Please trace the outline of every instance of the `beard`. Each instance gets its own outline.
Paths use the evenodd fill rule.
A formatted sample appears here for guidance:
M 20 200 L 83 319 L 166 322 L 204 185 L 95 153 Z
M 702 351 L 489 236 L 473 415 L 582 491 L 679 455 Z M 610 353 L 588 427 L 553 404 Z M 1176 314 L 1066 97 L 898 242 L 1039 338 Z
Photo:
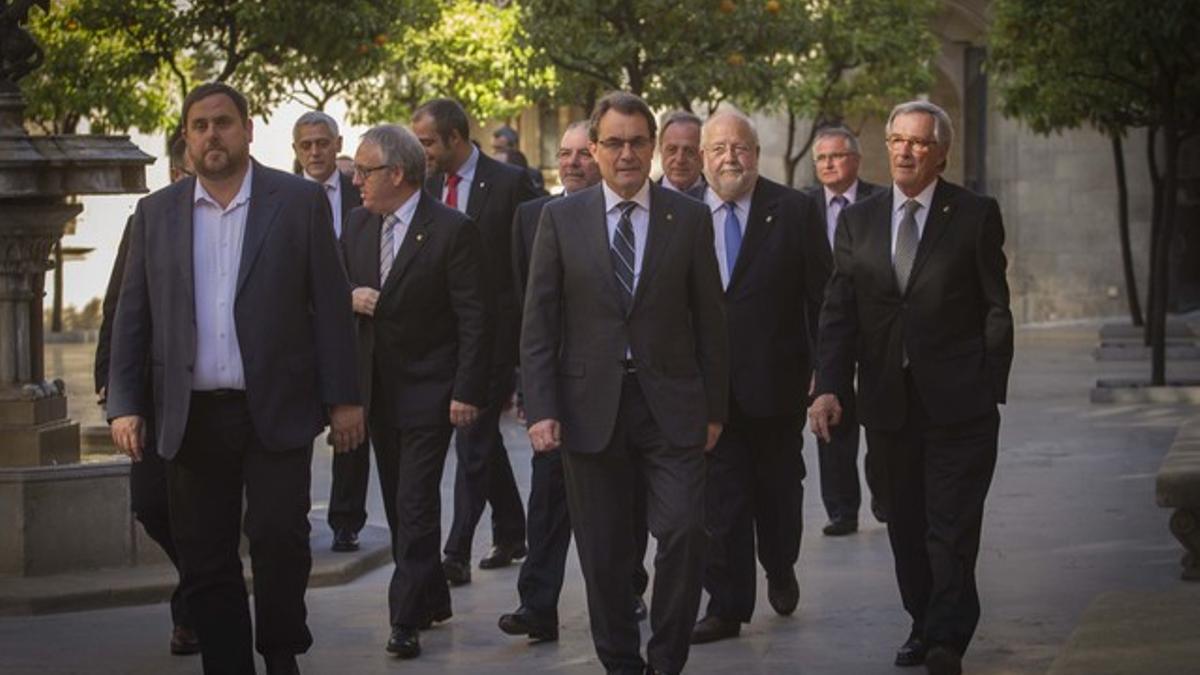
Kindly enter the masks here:
M 208 180 L 220 180 L 228 178 L 236 174 L 245 167 L 249 157 L 248 146 L 237 150 L 232 149 L 225 145 L 210 145 L 202 150 L 200 156 L 192 155 L 192 161 L 197 175 Z
M 757 172 L 744 169 L 736 170 L 723 169 L 708 177 L 709 181 L 719 195 L 743 195 L 753 186 L 757 176 Z

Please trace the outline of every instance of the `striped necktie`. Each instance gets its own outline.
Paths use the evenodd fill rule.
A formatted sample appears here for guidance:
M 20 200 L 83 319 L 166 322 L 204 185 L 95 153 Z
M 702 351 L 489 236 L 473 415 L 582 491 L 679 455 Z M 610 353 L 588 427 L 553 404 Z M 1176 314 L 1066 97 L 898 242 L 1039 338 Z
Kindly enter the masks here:
M 631 308 L 634 289 L 636 255 L 635 236 L 630 215 L 637 204 L 631 201 L 625 201 L 618 204 L 618 209 L 622 212 L 612 241 L 611 254 L 613 258 L 613 267 L 618 283 L 623 311 L 627 314 Z
M 392 212 L 384 220 L 381 227 L 379 258 L 380 262 L 380 289 L 385 284 L 393 264 L 395 255 L 394 246 L 395 225 L 399 222 L 398 217 Z

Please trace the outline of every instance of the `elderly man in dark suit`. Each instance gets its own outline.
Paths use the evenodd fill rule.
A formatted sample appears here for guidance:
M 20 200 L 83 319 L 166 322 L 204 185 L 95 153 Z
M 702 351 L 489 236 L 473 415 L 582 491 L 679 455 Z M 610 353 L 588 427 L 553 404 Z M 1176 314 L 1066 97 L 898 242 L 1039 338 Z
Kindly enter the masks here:
M 710 597 L 705 617 L 694 626 L 693 643 L 703 643 L 736 636 L 753 615 L 756 593 L 755 548 L 768 579 L 768 600 L 778 615 L 790 615 L 798 605 L 799 589 L 794 570 L 801 540 L 804 466 L 801 439 L 816 322 L 824 288 L 823 276 L 812 271 L 820 266 L 821 233 L 803 194 L 758 175 L 759 141 L 753 123 L 739 112 L 717 112 L 704 123 L 701 150 L 708 187 L 704 201 L 712 212 L 715 232 L 713 243 L 725 290 L 732 375 L 729 418 L 718 444 L 708 456 L 706 525 L 711 536 L 703 584 Z
M 699 200 L 703 200 L 706 186 L 700 154 L 700 140 L 702 120 L 693 113 L 682 110 L 667 112 L 663 117 L 659 134 L 659 148 L 663 174 L 658 181 L 661 186 L 682 193 Z
M 386 124 L 367 131 L 356 153 L 356 182 L 363 192 L 364 208 L 352 212 L 343 237 L 344 260 L 350 277 L 354 310 L 358 316 L 360 377 L 367 383 L 371 431 L 388 522 L 392 531 L 395 566 L 388 593 L 392 632 L 386 650 L 404 659 L 420 655 L 419 629 L 451 617 L 450 592 L 437 554 L 440 541 L 440 487 L 442 471 L 452 432 L 474 423 L 486 401 L 491 322 L 482 266 L 482 244 L 478 230 L 469 219 L 423 192 L 425 153 L 413 133 L 401 127 Z
M 997 458 L 999 420 L 998 405 L 1004 402 L 1013 352 L 1013 331 L 1003 249 L 1004 231 L 997 203 L 942 179 L 954 131 L 943 109 L 927 101 L 914 101 L 894 107 L 886 125 L 886 137 L 893 187 L 843 210 L 836 232 L 835 263 L 820 321 L 820 361 L 810 418 L 816 435 L 829 441 L 831 429 L 840 423 L 857 365 L 859 418 L 867 430 L 868 444 L 886 461 L 890 493 L 888 528 L 903 605 L 912 618 L 912 632 L 895 657 L 898 666 L 925 663 L 931 675 L 957 675 L 981 613 L 974 574 L 985 501 Z
M 328 421 L 335 450 L 344 451 L 363 441 L 363 417 L 354 369 L 353 323 L 344 270 L 339 262 L 328 203 L 318 186 L 250 161 L 251 125 L 244 96 L 225 84 L 203 84 L 183 101 L 184 136 L 197 176 L 155 192 L 138 202 L 129 235 L 129 252 L 114 324 L 108 407 L 114 441 L 136 461 L 142 457 L 145 419 L 154 417 L 157 451 L 168 460 L 169 512 L 206 672 L 254 673 L 250 614 L 238 550 L 241 530 L 247 535 L 254 574 L 256 642 L 270 673 L 298 673 L 295 656 L 311 646 L 304 598 L 311 562 L 308 519 L 312 441 Z
M 586 585 L 593 640 L 602 664 L 612 673 L 680 672 L 686 664 L 691 628 L 699 604 L 704 545 L 704 451 L 713 448 L 725 422 L 728 393 L 728 339 L 719 272 L 713 251 L 711 215 L 702 203 L 659 187 L 648 180 L 656 123 L 646 103 L 632 94 L 617 91 L 598 101 L 588 134 L 604 180 L 601 184 L 545 205 L 532 252 L 521 337 L 521 365 L 530 437 L 535 453 L 562 447 L 569 508 Z M 648 525 L 657 542 L 648 667 L 640 654 L 640 635 L 629 598 L 637 551 L 634 532 L 636 490 L 646 489 Z
M 812 153 L 815 175 L 820 185 L 805 191 L 817 213 L 812 217 L 825 228 L 827 246 L 821 246 L 820 257 L 825 279 L 833 272 L 833 249 L 838 218 L 843 208 L 872 196 L 883 188 L 858 178 L 861 155 L 857 138 L 848 128 L 837 126 L 819 129 L 814 138 Z M 857 463 L 860 434 L 852 397 L 848 397 L 841 424 L 832 431 L 831 442 L 817 439 L 822 503 L 829 518 L 822 532 L 827 536 L 843 536 L 857 532 L 861 493 Z M 886 522 L 886 494 L 881 463 L 868 449 L 865 461 L 867 483 L 872 495 L 871 510 L 879 522 Z
M 338 170 L 336 158 L 343 148 L 343 141 L 336 120 L 322 111 L 309 111 L 300 116 L 293 125 L 293 149 L 304 178 L 322 185 L 331 207 L 335 234 L 340 239 L 346 219 L 351 210 L 361 205 L 361 196 L 352 179 Z M 340 552 L 359 550 L 358 535 L 366 521 L 367 515 L 365 506 L 370 469 L 369 442 L 365 442 L 347 453 L 334 453 L 332 463 L 332 477 L 327 521 L 333 533 L 332 550 Z
M 449 206 L 467 214 L 477 225 L 484 241 L 486 284 L 495 292 L 496 322 L 487 402 L 477 423 L 456 433 L 457 466 L 453 524 L 445 542 L 443 567 L 452 586 L 470 583 L 470 558 L 474 533 L 486 503 L 492 506 L 492 550 L 479 562 L 482 569 L 505 567 L 526 554 L 524 509 L 499 427 L 500 415 L 510 404 L 514 388 L 519 319 L 513 285 L 511 248 L 513 219 L 517 205 L 539 196 L 523 169 L 486 157 L 470 139 L 467 115 L 458 103 L 449 99 L 435 99 L 420 106 L 413 115 L 411 128 L 426 150 L 428 177 L 425 185 L 429 193 Z

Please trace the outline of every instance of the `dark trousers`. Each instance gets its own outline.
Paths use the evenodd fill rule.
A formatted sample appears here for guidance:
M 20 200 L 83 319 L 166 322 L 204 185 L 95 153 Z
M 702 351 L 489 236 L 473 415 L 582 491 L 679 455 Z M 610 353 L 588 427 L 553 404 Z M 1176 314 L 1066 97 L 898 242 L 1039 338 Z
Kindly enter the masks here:
M 860 430 L 852 397 L 844 403 L 842 422 L 833 429 L 831 441 L 827 443 L 817 438 L 821 496 L 829 521 L 849 520 L 857 522 L 861 501 L 861 493 L 857 461 L 860 442 Z M 886 511 L 887 503 L 887 491 L 885 467 L 868 445 L 864 461 L 867 484 L 873 499 Z
M 704 574 L 704 589 L 711 595 L 706 612 L 730 621 L 749 622 L 753 613 L 756 595 L 755 541 L 757 536 L 758 558 L 769 578 L 791 573 L 798 558 L 802 529 L 803 479 L 806 474 L 802 453 L 802 418 L 791 416 L 763 418 L 748 417 L 732 402 L 730 418 L 713 450 L 707 455 L 706 524 L 710 539 Z
M 267 451 L 255 433 L 244 395 L 217 396 L 195 393 L 192 398 L 187 426 L 179 452 L 168 464 L 169 510 L 188 603 L 202 647 L 203 668 L 207 675 L 255 673 L 251 641 L 252 631 L 248 600 L 238 548 L 242 528 L 248 540 L 253 574 L 256 648 L 262 654 L 306 652 L 313 642 L 307 626 L 304 596 L 311 566 L 309 531 L 311 446 L 282 451 Z
M 557 609 L 571 536 L 571 526 L 563 468 L 562 450 L 556 450 L 533 454 L 527 530 L 528 554 L 522 564 L 518 580 L 518 589 L 521 605 L 544 617 L 557 620 Z M 645 492 L 644 487 L 635 493 L 634 532 L 637 554 L 633 579 L 634 594 L 642 595 L 648 584 L 648 574 L 645 569 L 644 561 L 648 538 L 646 518 Z
M 473 425 L 457 432 L 455 438 L 457 465 L 454 493 L 454 515 L 444 550 L 448 557 L 466 561 L 470 559 L 473 536 L 486 504 L 492 507 L 492 540 L 495 545 L 517 545 L 525 542 L 525 513 L 499 426 L 500 417 L 514 390 L 514 369 L 510 365 L 494 368 L 489 384 L 489 401 Z
M 146 419 L 147 441 L 142 460 L 131 464 L 130 473 L 130 499 L 132 512 L 147 534 L 162 549 L 178 572 L 180 568 L 178 556 L 172 533 L 169 513 L 166 463 L 157 452 L 153 440 L 153 420 Z M 172 592 L 170 604 L 173 624 L 191 628 L 194 624 L 188 611 L 185 589 L 181 581 Z
M 979 620 L 980 608 L 975 575 L 985 497 L 989 489 L 997 456 L 999 417 L 997 411 L 977 419 L 953 425 L 937 426 L 931 422 L 910 377 L 908 381 L 908 418 L 904 427 L 896 432 L 868 431 L 868 443 L 886 460 L 891 492 L 888 528 L 903 605 L 912 618 L 914 630 L 931 645 L 946 645 L 964 654 Z
M 646 649 L 649 662 L 657 670 L 673 673 L 682 671 L 688 656 L 691 632 L 699 606 L 706 535 L 704 529 L 705 468 L 702 447 L 673 447 L 664 439 L 634 374 L 624 378 L 615 430 L 609 445 L 599 453 L 581 454 L 565 449 L 563 460 L 569 508 L 587 592 L 592 637 L 601 662 L 610 673 L 641 673 L 645 665 L 640 655 L 640 633 L 630 598 L 638 548 L 635 533 L 636 477 L 641 473 L 645 482 L 647 523 L 657 543 L 653 597 L 650 613 L 651 636 Z
M 373 421 L 372 430 L 377 466 L 386 515 L 392 535 L 393 556 L 395 565 L 388 592 L 390 622 L 392 626 L 417 627 L 441 608 L 449 610 L 451 603 L 449 589 L 438 554 L 438 547 L 441 540 L 441 508 L 440 485 L 453 427 L 448 424 L 429 427 L 396 428 L 384 422 Z
M 366 523 L 367 513 L 365 508 L 370 470 L 370 441 L 365 441 L 347 453 L 333 453 L 332 466 L 332 478 L 327 522 L 332 530 L 348 530 L 358 533 Z

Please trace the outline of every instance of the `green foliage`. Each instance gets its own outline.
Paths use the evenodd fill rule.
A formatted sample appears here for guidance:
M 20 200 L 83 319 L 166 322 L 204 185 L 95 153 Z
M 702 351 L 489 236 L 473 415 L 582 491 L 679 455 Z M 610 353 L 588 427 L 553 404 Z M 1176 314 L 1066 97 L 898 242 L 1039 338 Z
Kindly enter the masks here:
M 476 119 L 504 118 L 515 114 L 532 104 L 552 85 L 551 70 L 532 61 L 533 49 L 521 44 L 522 27 L 518 8 L 514 3 L 505 6 L 473 0 L 446 0 L 438 5 L 438 15 L 432 25 L 407 24 L 396 40 L 388 42 L 382 72 L 371 78 L 362 80 L 351 88 L 352 118 L 360 122 L 402 121 L 408 119 L 413 109 L 429 98 L 443 96 L 458 99 Z
M 45 60 L 41 67 L 20 81 L 20 85 L 27 104 L 27 119 L 47 133 L 74 133 L 82 120 L 88 120 L 93 134 L 137 128 L 147 132 L 166 129 L 172 122 L 168 73 L 158 59 L 147 53 L 125 34 L 86 26 L 80 19 L 81 12 L 88 12 L 91 0 L 64 0 L 54 3 L 49 13 L 33 12 L 28 28 L 45 52 Z

